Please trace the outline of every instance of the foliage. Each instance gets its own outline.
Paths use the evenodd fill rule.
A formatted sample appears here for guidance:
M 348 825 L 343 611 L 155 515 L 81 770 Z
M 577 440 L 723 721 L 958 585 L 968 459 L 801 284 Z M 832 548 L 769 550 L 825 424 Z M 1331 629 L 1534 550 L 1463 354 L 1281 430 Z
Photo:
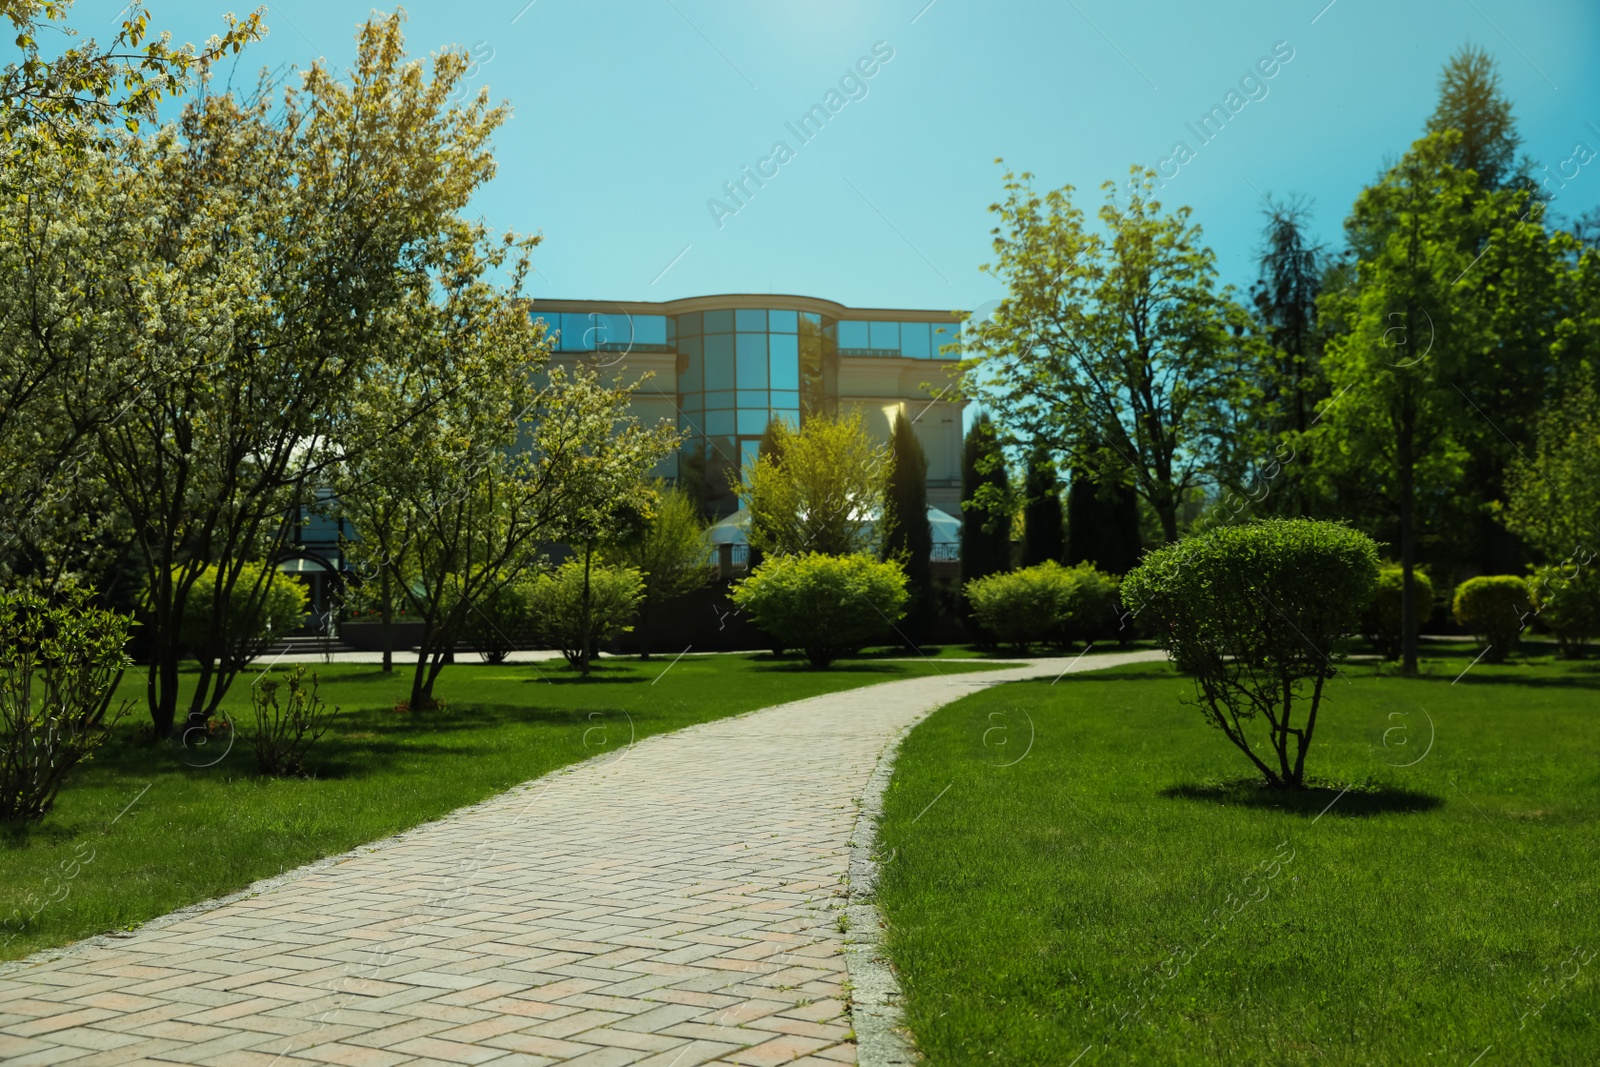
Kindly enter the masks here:
M 1487 403 L 1499 409 L 1491 374 L 1520 315 L 1537 321 L 1541 276 L 1549 274 L 1559 247 L 1528 214 L 1528 196 L 1522 191 L 1485 191 L 1474 174 L 1449 163 L 1458 134 L 1425 137 L 1358 200 L 1346 228 L 1355 258 L 1344 273 L 1350 280 L 1325 294 L 1320 309 L 1332 332 L 1323 358 L 1332 395 L 1320 410 L 1313 453 L 1323 469 L 1375 498 L 1374 512 L 1386 523 L 1397 516 L 1400 564 L 1414 572 L 1424 507 L 1446 495 L 1439 490 L 1463 485 L 1463 475 L 1485 430 L 1472 409 Z M 1403 628 L 1402 669 L 1415 671 L 1416 648 L 1411 626 Z M 1509 297 L 1482 298 L 1479 285 L 1457 284 L 1470 270 Z M 1465 525 L 1473 516 L 1457 516 L 1453 525 Z M 1435 526 L 1450 525 L 1435 511 Z
M 1378 574 L 1377 546 L 1365 535 L 1338 524 L 1305 520 L 1265 520 L 1239 526 L 1221 527 L 1154 551 L 1122 581 L 1124 602 L 1159 625 L 1159 639 L 1178 668 L 1194 676 L 1200 711 L 1250 759 L 1272 788 L 1300 788 L 1325 683 L 1336 672 L 1342 639 L 1356 630 Z M 1264 718 L 1272 766 L 1258 756 L 1249 739 L 1258 716 Z M 1313 685 L 1300 727 L 1294 725 L 1296 706 L 1308 681 Z
M 1028 456 L 1024 490 L 1023 565 L 1030 566 L 1050 561 L 1060 562 L 1065 552 L 1064 523 L 1060 485 L 1053 459 L 1046 449 L 1034 449 Z
M 259 10 L 240 22 L 230 14 L 224 16 L 225 32 L 196 49 L 192 44 L 173 48 L 166 33 L 151 35 L 148 10 L 142 2 L 126 5 L 117 17 L 118 30 L 109 45 L 100 45 L 96 39 L 57 51 L 49 60 L 42 58 L 38 38 L 44 29 L 58 29 L 67 38 L 77 35 L 71 27 L 51 25 L 66 21 L 71 0 L 3 0 L 0 12 L 11 22 L 19 55 L 0 69 L 0 109 L 10 126 L 43 127 L 61 141 L 79 143 L 119 120 L 129 130 L 138 130 L 141 120 L 153 119 L 158 102 L 186 88 L 192 69 L 202 69 L 265 34 Z
M 1450 161 L 1457 169 L 1474 171 L 1485 189 L 1500 189 L 1520 177 L 1514 161 L 1520 141 L 1510 103 L 1500 92 L 1500 78 L 1493 58 L 1481 47 L 1462 45 L 1446 64 L 1439 78 L 1439 101 L 1425 128 L 1430 135 L 1453 131 L 1459 134 L 1450 153 Z
M 1600 396 L 1593 385 L 1584 382 L 1551 406 L 1539 417 L 1534 454 L 1514 461 L 1508 473 L 1502 519 L 1511 531 L 1521 537 L 1548 560 L 1589 566 L 1600 551 Z
M 0 591 L 0 821 L 39 820 L 50 810 L 70 769 L 92 755 L 104 738 L 106 729 L 133 701 L 125 701 L 107 718 L 120 674 L 131 661 L 124 652 L 130 619 L 92 606 L 89 590 L 71 588 L 52 599 L 37 591 Z
M 881 553 L 882 559 L 898 561 L 906 573 L 908 597 L 906 625 L 900 629 L 912 645 L 927 632 L 936 610 L 932 576 L 932 532 L 928 520 L 928 503 L 926 487 L 927 459 L 913 426 L 902 412 L 896 412 L 890 442 L 892 462 L 885 494 Z
M 1532 608 L 1527 581 L 1513 574 L 1472 577 L 1456 587 L 1453 603 L 1454 615 L 1458 623 L 1484 640 L 1488 644 L 1483 659 L 1494 663 L 1503 662 L 1515 647 L 1517 639 Z
M 1080 639 L 1086 640 L 1105 632 L 1114 617 L 1118 580 L 1086 563 L 1068 568 L 1052 560 L 1031 567 L 990 575 L 967 583 L 965 593 L 981 626 L 998 640 L 1025 652 L 1034 644 L 1046 643 L 1065 648 Z
M 1065 559 L 1070 564 L 1089 563 L 1108 573 L 1122 575 L 1136 566 L 1143 548 L 1138 497 L 1133 489 L 1114 479 L 1097 479 L 1091 467 L 1078 467 L 1073 470 L 1067 497 L 1067 520 Z
M 1363 623 L 1364 634 L 1385 659 L 1394 660 L 1400 658 L 1402 647 L 1402 601 L 1404 582 L 1403 569 L 1397 565 L 1386 564 L 1380 568 Z M 1419 569 L 1413 573 L 1413 610 L 1410 614 L 1415 633 L 1420 633 L 1432 610 L 1433 592 L 1431 580 Z
M 753 547 L 769 555 L 809 552 L 843 555 L 872 549 L 872 521 L 881 511 L 891 458 L 887 447 L 872 443 L 858 411 L 843 416 L 811 415 L 799 430 L 785 430 L 776 454 L 762 454 L 743 474 L 737 493 L 750 513 L 749 540 Z
M 1011 567 L 1010 535 L 1015 508 L 997 429 L 985 411 L 980 413 L 965 437 L 962 470 L 961 572 L 964 583 Z
M 216 594 L 217 568 L 206 566 L 193 579 L 190 595 L 193 608 L 182 615 L 179 628 L 183 646 L 200 656 L 221 659 L 231 670 L 243 669 L 276 641 L 303 628 L 309 607 L 309 592 L 303 584 L 267 563 L 252 562 L 240 564 L 219 626 L 209 610 Z
M 535 592 L 531 581 L 524 579 L 499 586 L 469 605 L 460 632 L 461 638 L 472 645 L 487 664 L 502 664 L 510 652 L 527 647 L 534 641 L 536 633 L 535 621 L 536 611 Z
M 1558 564 L 1532 568 L 1526 584 L 1530 601 L 1538 622 L 1554 634 L 1563 658 L 1575 659 L 1584 657 L 1590 639 L 1600 632 L 1600 574 L 1593 566 L 1575 570 Z
M 863 554 L 836 556 L 815 552 L 768 558 L 757 571 L 733 587 L 732 601 L 760 627 L 786 646 L 802 649 L 813 668 L 824 669 L 837 659 L 882 636 L 903 616 L 907 597 L 905 571 L 894 561 L 881 562 Z
M 1254 395 L 1265 346 L 1253 335 L 1249 315 L 1227 288 L 1217 290 L 1214 258 L 1185 207 L 1169 214 L 1150 196 L 1157 175 L 1135 167 L 1127 207 L 1118 207 L 1112 182 L 1098 216 L 1107 234 L 1091 231 L 1068 186 L 1041 195 L 1032 187 L 1032 175 L 1006 173 L 993 244 L 997 262 L 983 267 L 1009 290 L 992 317 L 977 325 L 965 369 L 967 386 L 1008 428 L 1106 476 L 1122 477 L 1130 466 L 1137 475 L 1136 490 L 1150 501 L 1170 542 L 1178 536 L 1178 509 L 1187 491 L 1206 482 L 1225 481 L 1241 460 L 1240 420 Z
M 585 588 L 588 592 L 588 634 L 591 646 L 613 640 L 631 626 L 646 591 L 646 583 L 638 570 L 629 566 L 600 564 L 587 567 L 581 559 L 569 559 L 553 571 L 539 575 L 533 582 L 532 592 L 539 634 L 543 641 L 561 650 L 569 663 L 580 666 L 591 658 L 593 649 L 584 649 L 585 623 Z
M 705 525 L 697 501 L 686 492 L 658 480 L 653 487 L 643 515 L 630 536 L 602 548 L 602 559 L 609 563 L 630 566 L 640 574 L 643 582 L 643 595 L 640 605 L 640 637 L 642 656 L 649 658 L 647 627 L 650 612 L 663 603 L 709 584 L 716 570 L 709 562 Z
M 336 705 L 331 708 L 318 696 L 319 677 L 311 673 L 309 686 L 305 683 L 306 665 L 294 666 L 283 682 L 269 672 L 251 685 L 252 718 L 243 731 L 244 740 L 254 750 L 260 774 L 271 776 L 298 776 L 303 773 L 305 757 L 331 725 L 341 709 Z

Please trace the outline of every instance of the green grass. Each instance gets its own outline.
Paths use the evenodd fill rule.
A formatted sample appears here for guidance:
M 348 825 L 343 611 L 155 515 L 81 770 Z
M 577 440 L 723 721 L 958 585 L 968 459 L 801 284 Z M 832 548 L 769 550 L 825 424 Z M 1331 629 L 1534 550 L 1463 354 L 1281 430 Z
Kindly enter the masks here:
M 323 697 L 345 709 L 309 758 L 306 779 L 274 780 L 258 776 L 253 753 L 241 740 L 216 764 L 225 739 L 191 750 L 147 742 L 148 719 L 139 703 L 91 762 L 78 767 L 45 821 L 0 839 L 0 958 L 13 958 L 100 932 L 123 928 L 427 821 L 568 764 L 624 747 L 635 739 L 795 699 L 930 673 L 985 669 L 985 665 L 845 661 L 821 673 L 796 663 L 738 655 L 654 659 L 607 658 L 587 682 L 557 664 L 491 667 L 466 663 L 446 668 L 435 690 L 448 709 L 418 716 L 392 710 L 409 692 L 410 673 L 360 665 L 317 665 Z M 245 675 L 227 705 L 236 718 L 253 675 Z M 131 673 L 123 680 L 123 695 L 139 695 L 143 676 Z
M 1158 664 L 987 689 L 935 713 L 906 739 L 887 799 L 879 847 L 889 950 L 906 988 L 908 1024 L 931 1064 L 1073 1064 L 1162 1064 L 1468 1064 L 1492 1045 L 1479 1064 L 1600 1063 L 1600 832 L 1600 665 L 1534 658 L 1500 667 L 1479 663 L 1452 685 L 1477 648 L 1428 645 L 1424 677 L 1401 680 L 1392 666 L 1349 666 L 1333 684 L 1306 768 L 1322 781 L 1298 798 L 1269 794 L 1246 779 L 1250 764 L 1191 708 L 1192 683 Z

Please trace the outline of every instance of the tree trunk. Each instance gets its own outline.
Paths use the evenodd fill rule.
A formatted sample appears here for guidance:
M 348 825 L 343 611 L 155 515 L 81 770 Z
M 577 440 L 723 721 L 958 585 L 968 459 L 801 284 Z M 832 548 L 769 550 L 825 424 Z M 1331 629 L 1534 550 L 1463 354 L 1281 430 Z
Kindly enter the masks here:
M 581 675 L 588 677 L 592 651 L 591 577 L 592 551 L 592 542 L 586 542 L 584 560 L 584 579 L 581 616 L 579 668 Z
M 647 594 L 641 602 L 639 610 L 639 620 L 637 631 L 639 635 L 640 651 L 640 660 L 650 660 L 649 633 L 649 610 L 653 597 Z
M 392 620 L 393 616 L 389 569 L 385 566 L 380 568 L 380 601 L 381 623 L 380 635 L 382 652 L 382 672 L 388 674 L 393 672 L 393 642 Z
M 1402 675 L 1413 676 L 1418 672 L 1418 642 L 1416 608 L 1414 601 L 1415 579 L 1415 413 L 1413 400 L 1409 386 L 1402 391 L 1399 433 L 1397 443 L 1400 489 L 1400 529 L 1402 576 L 1401 621 Z

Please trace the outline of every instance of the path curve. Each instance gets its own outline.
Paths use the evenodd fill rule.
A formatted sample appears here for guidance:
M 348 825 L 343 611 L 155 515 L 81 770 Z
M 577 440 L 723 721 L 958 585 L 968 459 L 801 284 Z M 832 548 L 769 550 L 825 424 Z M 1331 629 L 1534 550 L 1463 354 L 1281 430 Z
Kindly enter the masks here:
M 843 912 L 857 804 L 888 746 L 933 709 L 998 682 L 1057 674 L 1065 665 L 1058 658 L 992 672 L 904 680 L 798 701 L 649 738 L 622 752 L 559 771 L 436 821 L 117 937 L 101 937 L 0 968 L 0 1061 L 9 1067 L 188 1064 L 216 1067 L 395 1067 L 400 1064 L 543 1065 L 686 1067 L 709 1062 L 761 1065 L 856 1063 L 846 999 Z M 1159 658 L 1160 653 L 1116 653 L 1076 661 L 1073 671 Z

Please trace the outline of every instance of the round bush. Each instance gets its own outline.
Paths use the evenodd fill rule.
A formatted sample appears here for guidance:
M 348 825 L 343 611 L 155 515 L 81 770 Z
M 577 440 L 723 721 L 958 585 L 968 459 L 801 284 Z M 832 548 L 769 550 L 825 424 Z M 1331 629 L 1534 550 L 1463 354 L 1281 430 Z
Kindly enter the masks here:
M 1515 647 L 1518 635 L 1532 607 L 1525 579 L 1512 575 L 1494 575 L 1471 578 L 1457 586 L 1453 604 L 1454 614 L 1458 623 L 1483 639 L 1488 646 L 1484 659 L 1489 662 L 1503 662 Z
M 1363 629 L 1367 638 L 1387 660 L 1398 659 L 1402 651 L 1403 567 L 1386 563 L 1380 570 L 1364 620 Z M 1415 613 L 1415 630 L 1419 633 L 1433 610 L 1433 591 L 1430 579 L 1419 569 L 1414 569 L 1413 602 Z
M 1024 650 L 1039 642 L 1063 646 L 1099 635 L 1114 617 L 1118 581 L 1087 563 L 1068 568 L 1050 560 L 1029 568 L 989 575 L 966 583 L 965 592 L 980 625 L 1002 643 Z
M 527 647 L 535 641 L 535 591 L 533 582 L 523 581 L 503 586 L 491 594 L 480 598 L 468 610 L 462 622 L 461 636 L 473 646 L 486 663 L 502 664 L 510 652 Z
M 244 563 L 230 592 L 222 635 L 212 631 L 212 613 L 216 587 L 217 568 L 205 566 L 189 590 L 179 628 L 181 642 L 196 653 L 212 646 L 235 667 L 242 667 L 266 650 L 274 642 L 304 627 L 309 607 L 309 593 L 305 584 L 265 563 Z M 252 595 L 256 601 L 252 612 Z
M 532 595 L 538 631 L 544 641 L 561 650 L 569 663 L 576 664 L 582 659 L 584 565 L 581 559 L 570 559 L 551 573 L 543 574 L 533 582 Z M 613 640 L 627 629 L 634 619 L 644 592 L 644 584 L 639 570 L 626 566 L 597 564 L 591 565 L 589 577 L 591 647 Z
M 1122 601 L 1140 617 L 1155 623 L 1158 637 L 1178 668 L 1195 675 L 1198 708 L 1248 757 L 1272 787 L 1300 787 L 1325 681 L 1334 674 L 1345 636 L 1356 632 L 1378 576 L 1378 548 L 1370 538 L 1341 524 L 1303 520 L 1271 520 L 1215 529 L 1154 551 L 1122 582 Z M 1251 739 L 1264 733 L 1260 719 L 1270 751 L 1261 754 Z M 1312 683 L 1309 699 L 1301 699 L 1306 682 Z
M 1534 568 L 1527 582 L 1527 590 L 1538 622 L 1555 636 L 1564 659 L 1582 658 L 1589 640 L 1600 630 L 1600 574 L 1592 567 L 1577 568 L 1559 565 Z
M 880 562 L 862 554 L 840 556 L 810 553 L 769 557 L 748 578 L 736 584 L 731 595 L 736 605 L 762 629 L 787 647 L 802 648 L 813 668 L 823 669 L 839 657 L 889 633 L 892 624 L 903 617 L 907 596 L 905 571 L 895 561 Z

